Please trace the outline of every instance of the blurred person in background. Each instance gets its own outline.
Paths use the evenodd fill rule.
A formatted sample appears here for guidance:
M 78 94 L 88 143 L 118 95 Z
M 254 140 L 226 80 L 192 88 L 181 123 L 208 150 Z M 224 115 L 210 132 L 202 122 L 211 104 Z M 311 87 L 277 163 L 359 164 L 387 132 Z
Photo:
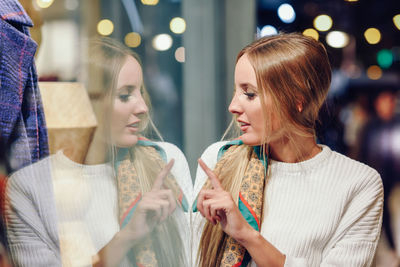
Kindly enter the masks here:
M 13 262 L 18 266 L 136 266 L 186 266 L 189 261 L 189 216 L 185 211 L 190 203 L 192 183 L 187 163 L 183 153 L 174 145 L 164 142 L 154 142 L 144 138 L 148 129 L 156 130 L 149 116 L 150 103 L 143 81 L 142 67 L 138 56 L 129 49 L 111 39 L 104 38 L 90 43 L 93 57 L 89 59 L 89 66 L 95 70 L 98 78 L 102 80 L 102 107 L 97 117 L 99 122 L 84 165 L 74 162 L 65 156 L 61 151 L 37 163 L 22 169 L 11 176 L 7 188 L 7 232 Z
M 389 207 L 389 199 L 393 188 L 400 180 L 399 148 L 400 140 L 400 117 L 395 113 L 396 105 L 396 96 L 395 92 L 388 90 L 382 90 L 376 97 L 374 101 L 375 116 L 367 122 L 361 133 L 361 136 L 359 160 L 375 168 L 380 174 L 382 178 L 384 189 L 383 229 L 390 248 L 394 257 L 397 258 L 398 264 L 400 264 L 400 257 L 396 254 L 396 250 L 393 233 L 393 229 Z

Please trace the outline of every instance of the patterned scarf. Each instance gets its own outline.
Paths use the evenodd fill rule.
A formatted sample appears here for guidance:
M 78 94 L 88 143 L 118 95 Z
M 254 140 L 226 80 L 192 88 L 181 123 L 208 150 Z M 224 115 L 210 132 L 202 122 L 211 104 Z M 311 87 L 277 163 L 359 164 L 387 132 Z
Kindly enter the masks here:
M 238 206 L 241 213 L 246 220 L 255 230 L 260 231 L 263 206 L 265 177 L 266 177 L 267 162 L 263 160 L 263 156 L 260 150 L 260 147 L 255 147 L 251 154 L 248 164 L 241 182 L 241 185 L 239 193 Z M 243 246 L 239 244 L 236 240 L 224 233 L 220 244 L 224 244 L 222 259 L 219 266 L 224 267 L 232 267 L 247 266 L 251 259 L 250 255 Z M 221 148 L 218 155 L 218 162 L 214 170 L 216 174 L 220 173 L 220 170 L 224 168 L 229 168 L 226 164 L 230 154 L 234 152 L 239 146 L 243 144 L 241 140 L 234 140 Z M 203 188 L 211 188 L 211 181 L 208 179 Z M 222 231 L 219 225 L 216 225 L 219 231 Z
M 132 217 L 137 206 L 140 201 L 142 196 L 140 183 L 137 172 L 134 167 L 131 154 L 129 152 L 127 148 L 119 151 L 117 158 L 116 172 L 117 174 L 118 193 L 120 221 L 121 228 L 125 227 Z M 150 237 L 146 237 L 138 248 L 136 246 L 133 252 L 133 248 L 128 255 L 130 261 L 141 267 L 157 267 L 158 265 L 155 250 L 153 249 L 152 240 Z M 142 145 L 145 153 L 144 153 L 159 171 L 157 173 L 165 166 L 165 152 L 152 142 L 141 139 L 137 145 Z M 172 190 L 175 197 L 183 210 L 187 210 L 187 201 L 185 198 L 181 189 L 172 175 L 168 174 L 164 181 L 164 185 L 168 188 Z

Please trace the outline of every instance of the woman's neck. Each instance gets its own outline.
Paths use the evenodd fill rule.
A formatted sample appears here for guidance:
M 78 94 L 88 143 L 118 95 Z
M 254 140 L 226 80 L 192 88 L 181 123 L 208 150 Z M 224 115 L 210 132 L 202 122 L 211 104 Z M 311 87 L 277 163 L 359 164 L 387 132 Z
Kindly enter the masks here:
M 85 159 L 84 164 L 89 165 L 93 165 L 102 164 L 106 162 L 106 157 L 108 149 L 108 145 L 104 142 L 104 138 L 102 134 L 101 134 L 99 130 L 96 130 L 92 141 L 90 145 L 87 153 Z
M 269 143 L 270 151 L 270 155 L 271 159 L 282 162 L 291 163 L 295 163 L 299 162 L 304 161 L 313 157 L 319 153 L 321 149 L 316 143 L 314 137 L 309 137 L 295 136 L 292 141 L 287 138 L 283 138 L 277 141 Z

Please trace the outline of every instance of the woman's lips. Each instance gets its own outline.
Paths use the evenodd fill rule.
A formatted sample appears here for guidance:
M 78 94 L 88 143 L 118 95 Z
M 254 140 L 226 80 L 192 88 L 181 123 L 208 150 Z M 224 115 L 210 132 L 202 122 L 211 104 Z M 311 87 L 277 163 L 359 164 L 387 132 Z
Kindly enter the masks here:
M 250 124 L 243 122 L 241 122 L 239 121 L 241 131 L 245 132 L 250 126 Z
M 241 131 L 245 132 L 246 130 L 247 132 L 247 130 L 249 126 L 242 126 L 240 127 Z
M 134 124 L 130 124 L 126 126 L 128 129 L 130 131 L 134 133 L 138 131 L 139 127 L 139 123 L 132 123 Z
M 127 127 L 130 132 L 135 133 L 138 131 L 138 128 L 129 126 Z

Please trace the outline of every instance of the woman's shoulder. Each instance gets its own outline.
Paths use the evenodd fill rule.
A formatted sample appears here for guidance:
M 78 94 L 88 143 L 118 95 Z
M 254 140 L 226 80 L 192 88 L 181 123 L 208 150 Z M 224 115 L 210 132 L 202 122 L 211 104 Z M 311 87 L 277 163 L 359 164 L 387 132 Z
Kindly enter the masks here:
M 165 153 L 167 158 L 166 157 L 166 161 L 173 159 L 175 160 L 175 164 L 178 164 L 185 165 L 185 169 L 187 165 L 188 165 L 187 160 L 184 154 L 180 148 L 174 144 L 166 142 L 153 142 L 162 149 Z
M 167 154 L 183 154 L 183 153 L 179 147 L 174 144 L 168 142 L 160 141 L 155 141 L 154 143 L 158 146 L 162 148 Z
M 191 196 L 193 188 L 192 179 L 190 173 L 189 166 L 186 158 L 182 151 L 175 145 L 171 143 L 165 142 L 153 142 L 165 151 L 166 156 L 166 160 L 169 161 L 173 158 L 175 160 L 174 165 L 172 168 L 172 173 L 174 174 L 175 178 L 187 197 L 191 202 Z
M 17 190 L 21 191 L 25 191 L 26 194 L 29 189 L 37 188 L 35 189 L 44 188 L 45 184 L 51 180 L 51 171 L 55 156 L 57 155 L 51 155 L 37 162 L 30 165 L 26 166 L 10 175 L 8 179 L 7 184 L 8 191 L 12 190 L 13 191 Z
M 220 151 L 222 147 L 223 147 L 231 141 L 218 141 L 208 146 L 204 151 L 201 156 L 202 159 L 207 163 L 208 160 L 215 161 L 217 161 L 219 151 Z M 211 167 L 210 165 L 209 167 Z
M 219 152 L 225 145 L 229 143 L 229 141 L 219 141 L 208 146 L 204 151 L 201 156 L 201 158 L 204 162 L 209 168 L 214 169 L 215 166 L 218 160 L 218 156 Z M 207 179 L 207 176 L 202 169 L 201 169 L 198 164 L 197 168 L 196 175 L 194 183 L 194 194 L 197 195 L 200 190 Z
M 380 175 L 376 170 L 369 166 L 363 163 L 342 154 L 332 150 L 328 166 L 330 169 L 332 174 L 339 179 L 351 184 L 356 187 L 369 186 L 374 186 L 378 188 L 382 187 L 382 183 Z

